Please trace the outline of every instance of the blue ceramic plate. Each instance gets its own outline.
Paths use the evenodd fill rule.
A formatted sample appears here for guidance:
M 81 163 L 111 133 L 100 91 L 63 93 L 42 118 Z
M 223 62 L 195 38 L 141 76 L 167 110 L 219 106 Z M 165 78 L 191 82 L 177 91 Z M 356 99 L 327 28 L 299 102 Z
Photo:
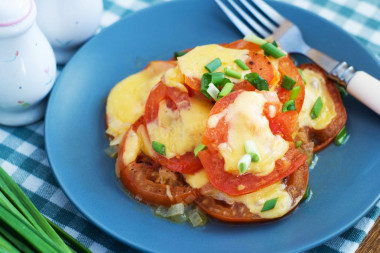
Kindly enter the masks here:
M 228 42 L 239 39 L 240 35 L 212 1 L 197 0 L 164 3 L 134 14 L 105 30 L 86 44 L 67 65 L 61 74 L 50 97 L 46 118 L 46 147 L 51 165 L 60 184 L 68 196 L 84 215 L 103 230 L 122 241 L 140 249 L 156 252 L 224 252 L 228 251 L 245 252 L 295 252 L 314 247 L 346 230 L 368 211 L 379 200 L 380 170 L 379 144 L 380 140 L 380 118 L 349 96 L 344 100 L 348 113 L 347 127 L 351 136 L 347 144 L 339 148 L 331 145 L 319 154 L 319 162 L 310 174 L 310 186 L 314 194 L 310 202 L 302 204 L 288 216 L 277 221 L 261 224 L 228 224 L 212 220 L 204 227 L 195 229 L 185 225 L 178 225 L 154 216 L 151 209 L 128 196 L 123 189 L 114 174 L 114 160 L 109 159 L 103 151 L 107 146 L 104 122 L 105 100 L 110 89 L 126 76 L 142 69 L 149 61 L 170 58 L 173 52 L 203 44 Z M 380 68 L 375 59 L 349 35 L 336 26 L 310 13 L 283 3 L 271 2 L 274 7 L 299 26 L 310 45 L 340 60 L 346 60 L 353 65 L 379 78 Z

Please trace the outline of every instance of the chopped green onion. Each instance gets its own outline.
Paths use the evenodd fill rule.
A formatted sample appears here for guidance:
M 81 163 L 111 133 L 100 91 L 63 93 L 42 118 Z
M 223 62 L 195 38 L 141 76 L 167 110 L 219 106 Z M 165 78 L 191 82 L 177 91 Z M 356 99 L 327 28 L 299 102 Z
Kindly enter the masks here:
M 244 76 L 245 80 L 246 80 L 250 83 L 258 90 L 265 90 L 269 91 L 269 86 L 266 80 L 261 77 L 258 73 L 254 72 L 255 73 L 249 73 Z
M 279 58 L 287 55 L 281 50 L 272 44 L 271 43 L 267 43 L 263 45 L 261 45 L 262 50 L 275 58 Z
M 201 87 L 200 92 L 208 98 L 211 99 L 213 98 L 208 94 L 207 90 L 212 80 L 212 77 L 210 73 L 205 73 L 202 75 L 201 82 Z
M 297 68 L 302 78 L 305 85 L 307 84 L 306 80 L 304 76 L 303 71 L 299 68 Z
M 241 73 L 233 70 L 226 67 L 225 70 L 225 75 L 232 77 L 232 78 L 241 79 L 242 75 Z
M 313 106 L 312 111 L 311 109 L 310 115 L 312 119 L 316 119 L 319 115 L 323 106 L 323 105 L 322 101 L 321 96 L 319 96 Z
M 175 51 L 174 56 L 176 60 L 177 58 L 183 56 L 189 52 L 182 51 L 178 51 L 180 52 L 176 52 Z
M 178 203 L 176 204 L 175 204 L 171 206 L 170 207 L 167 212 L 167 217 L 170 217 L 178 215 L 184 214 L 184 204 L 182 203 Z
M 293 89 L 293 88 L 296 83 L 296 81 L 290 77 L 286 75 L 283 75 L 282 81 L 281 83 L 281 87 L 282 87 L 289 91 Z
M 219 98 L 221 98 L 227 96 L 232 90 L 234 86 L 234 84 L 230 82 L 231 83 L 226 83 L 223 88 L 219 94 Z
M 251 161 L 254 162 L 259 162 L 260 160 L 260 156 L 255 144 L 252 140 L 247 140 L 244 145 L 246 153 L 250 155 L 251 157 Z
M 20 253 L 20 251 L 11 243 L 5 238 L 0 234 L 0 252 L 3 253 Z
M 221 89 L 226 85 L 224 84 L 231 83 L 231 80 L 227 78 L 225 78 L 222 80 L 217 84 L 216 85 Z
M 238 165 L 238 167 L 240 174 L 244 174 L 248 168 L 251 162 L 251 155 L 247 154 L 246 154 L 239 160 Z
M 211 77 L 211 82 L 217 86 L 219 85 L 219 83 L 225 79 L 225 77 L 224 73 L 220 72 L 213 72 L 215 73 L 210 73 Z
M 107 147 L 104 151 L 108 157 L 113 158 L 117 158 L 119 149 L 119 146 L 117 145 L 111 145 Z
M 195 209 L 194 211 L 189 213 L 188 217 L 189 221 L 193 227 L 197 227 L 203 225 L 204 223 L 204 218 L 203 220 L 201 216 Z
M 302 145 L 302 141 L 300 140 L 298 141 L 297 141 L 295 145 L 296 145 L 296 148 L 298 148 Z
M 310 188 L 308 184 L 305 192 L 301 200 L 301 202 L 302 202 L 308 199 L 310 194 Z
M 288 112 L 286 111 L 296 110 L 295 103 L 295 101 L 294 100 L 290 100 L 286 102 L 283 105 L 282 112 Z
M 254 35 L 255 34 L 250 34 L 244 37 L 244 39 L 245 41 L 252 42 L 252 43 L 260 45 L 260 46 L 267 43 L 267 41 Z
M 267 211 L 273 209 L 275 206 L 277 202 L 278 198 L 279 197 L 272 199 L 266 201 L 264 204 L 263 209 L 262 207 L 261 212 Z
M 201 143 L 202 144 L 199 144 L 195 147 L 194 152 L 195 157 L 197 157 L 199 152 L 204 150 L 208 147 L 206 146 L 205 145 Z
M 278 45 L 276 41 L 273 41 L 272 44 L 276 47 L 278 47 Z
M 334 142 L 337 146 L 341 146 L 346 140 L 348 136 L 346 129 L 346 126 L 343 126 L 343 127 L 340 131 L 335 138 Z
M 154 141 L 152 141 L 152 146 L 155 151 L 160 154 L 164 156 L 166 155 L 166 148 L 164 144 Z
M 243 70 L 249 70 L 250 68 L 240 59 L 236 59 L 234 62 Z
M 293 87 L 293 88 L 290 95 L 289 100 L 296 100 L 297 98 L 301 87 L 300 86 L 297 86 Z
M 218 98 L 218 96 L 220 91 L 219 90 L 213 83 L 210 83 L 208 89 L 207 87 L 207 92 L 216 102 Z
M 216 69 L 222 65 L 222 63 L 219 57 L 215 59 L 206 65 L 205 67 L 210 73 L 215 71 Z
M 337 88 L 339 92 L 342 99 L 348 95 L 346 94 L 348 94 L 346 89 L 342 86 L 338 84 L 335 84 L 335 85 Z

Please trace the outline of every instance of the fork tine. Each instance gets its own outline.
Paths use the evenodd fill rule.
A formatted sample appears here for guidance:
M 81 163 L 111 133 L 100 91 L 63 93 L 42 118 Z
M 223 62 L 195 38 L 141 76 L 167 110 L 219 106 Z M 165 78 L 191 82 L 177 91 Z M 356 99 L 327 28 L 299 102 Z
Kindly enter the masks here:
M 261 26 L 254 20 L 243 10 L 233 1 L 235 0 L 228 0 L 228 1 L 231 5 L 243 18 L 257 33 L 259 33 L 260 36 L 264 38 L 269 36 L 271 34 L 267 31 Z
M 262 23 L 268 29 L 273 33 L 274 30 L 278 28 L 275 25 L 269 21 L 269 19 L 262 14 L 257 10 L 254 8 L 253 8 L 251 4 L 249 4 L 247 0 L 240 0 L 241 3 L 250 11 L 252 15 Z
M 263 1 L 261 0 L 250 0 L 255 3 L 257 7 L 258 7 L 269 17 L 279 24 L 287 20 L 274 9 L 269 5 Z
M 244 36 L 246 36 L 253 33 L 254 34 L 258 36 L 255 32 L 242 22 L 226 5 L 219 0 L 215 0 L 215 1 L 230 20 L 238 29 Z

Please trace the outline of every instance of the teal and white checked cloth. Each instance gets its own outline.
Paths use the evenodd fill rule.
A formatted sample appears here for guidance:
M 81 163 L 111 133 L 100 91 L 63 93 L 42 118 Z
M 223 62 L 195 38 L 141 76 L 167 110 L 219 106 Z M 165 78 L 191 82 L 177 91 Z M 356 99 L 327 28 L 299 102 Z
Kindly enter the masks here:
M 65 195 L 55 179 L 48 162 L 44 147 L 44 122 L 42 121 L 29 126 L 16 128 L 0 126 L 0 164 L 24 190 L 40 211 L 52 220 L 94 252 L 139 252 L 112 238 L 93 225 L 84 217 L 78 211 Z M 311 11 L 333 22 L 355 36 L 363 45 L 380 59 L 380 1 L 376 0 L 280 0 Z M 369 213 L 350 229 L 339 236 L 310 251 L 311 252 L 355 252 L 358 247 L 373 225 L 380 213 L 380 203 L 378 203 Z M 105 10 L 101 22 L 101 27 L 107 27 L 122 17 L 139 10 L 150 6 L 163 0 L 104 0 L 104 6 Z

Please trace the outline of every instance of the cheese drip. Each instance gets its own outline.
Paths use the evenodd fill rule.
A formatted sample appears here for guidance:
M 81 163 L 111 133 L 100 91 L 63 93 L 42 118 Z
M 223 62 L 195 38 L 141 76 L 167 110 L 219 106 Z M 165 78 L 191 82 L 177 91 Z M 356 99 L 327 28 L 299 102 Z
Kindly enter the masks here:
M 244 145 L 246 140 L 253 140 L 262 159 L 258 162 L 251 162 L 246 172 L 257 174 L 257 176 L 263 176 L 272 172 L 275 166 L 276 160 L 282 158 L 288 149 L 289 145 L 280 135 L 273 135 L 270 129 L 268 119 L 263 115 L 263 111 L 265 103 L 275 101 L 279 103 L 276 92 L 242 92 L 235 100 L 233 104 L 231 104 L 226 108 L 227 112 L 223 111 L 219 113 L 224 116 L 229 125 L 228 136 L 228 142 L 222 143 L 218 146 L 219 153 L 223 156 L 225 163 L 225 171 L 236 174 L 238 173 L 237 165 L 242 156 L 245 155 Z M 218 114 L 211 116 L 208 122 L 208 127 L 215 127 L 218 120 L 222 118 Z
M 155 61 L 157 62 L 152 62 L 143 70 L 126 78 L 117 84 L 111 91 L 107 99 L 106 112 L 108 128 L 105 132 L 115 138 L 111 141 L 111 145 L 119 144 L 123 135 L 136 120 L 144 114 L 145 104 L 151 90 L 160 80 L 164 73 L 176 64 L 173 62 Z
M 203 191 L 205 195 L 210 196 L 216 199 L 224 201 L 229 204 L 236 202 L 242 203 L 246 205 L 252 214 L 258 215 L 263 218 L 275 218 L 280 217 L 287 213 L 290 209 L 292 205 L 292 198 L 290 194 L 286 191 L 286 185 L 281 182 L 281 181 L 261 189 L 255 192 L 235 197 L 230 196 L 218 190 L 207 184 L 209 183 L 205 170 L 202 170 L 193 175 L 185 175 L 185 179 L 188 184 L 192 187 L 198 189 L 202 188 L 203 186 L 207 186 L 207 191 Z M 274 198 L 278 198 L 278 199 L 274 208 L 264 212 L 260 212 L 264 204 L 267 200 L 273 199 Z
M 245 62 L 248 58 L 248 50 L 236 49 L 231 49 L 227 48 L 214 44 L 209 44 L 211 45 L 199 46 L 193 49 L 183 56 L 178 58 L 178 65 L 182 73 L 189 78 L 193 78 L 200 79 L 204 73 L 209 72 L 205 69 L 205 65 L 206 65 L 216 58 L 220 58 L 222 65 L 213 72 L 224 72 L 224 68 L 227 67 L 238 72 L 242 73 L 242 78 L 239 80 L 232 78 L 230 78 L 231 81 L 236 82 L 241 81 L 246 73 L 250 73 L 250 70 L 242 71 L 240 67 L 234 62 L 237 58 Z
M 162 101 L 159 106 L 159 111 L 157 119 L 147 125 L 147 127 L 151 141 L 156 141 L 165 145 L 166 149 L 166 158 L 169 159 L 176 156 L 185 154 L 187 152 L 193 152 L 194 148 L 201 142 L 202 136 L 205 129 L 209 112 L 211 110 L 212 104 L 207 101 L 191 97 L 190 100 L 190 107 L 183 109 L 174 111 L 167 107 L 166 101 Z
M 301 128 L 307 126 L 318 130 L 323 129 L 328 126 L 336 115 L 334 102 L 331 97 L 326 86 L 325 80 L 323 76 L 318 73 L 308 69 L 304 69 L 303 73 L 307 83 L 305 86 L 305 97 L 304 101 L 299 117 L 299 123 Z M 320 95 L 322 100 L 323 105 L 321 111 L 319 115 L 316 119 L 311 119 L 310 113 L 313 107 L 315 102 Z

